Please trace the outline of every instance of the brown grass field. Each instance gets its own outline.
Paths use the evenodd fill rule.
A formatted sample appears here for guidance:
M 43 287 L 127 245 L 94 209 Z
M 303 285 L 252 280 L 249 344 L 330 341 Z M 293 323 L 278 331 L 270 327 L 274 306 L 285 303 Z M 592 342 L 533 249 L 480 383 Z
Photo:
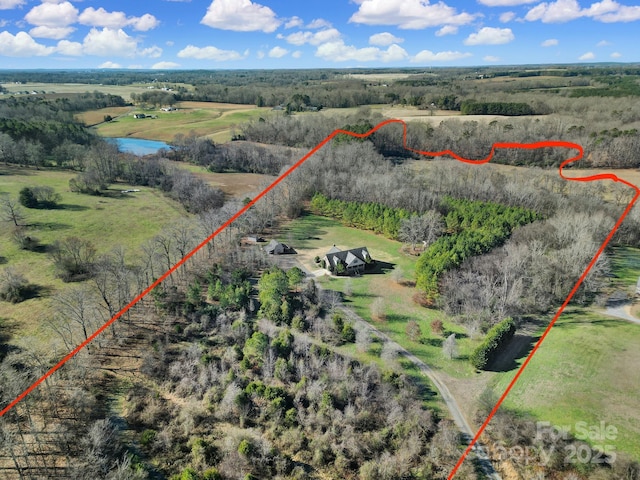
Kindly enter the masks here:
M 107 114 L 114 118 L 130 113 L 134 107 L 109 107 L 102 109 L 86 112 L 76 115 L 76 119 L 83 122 L 88 127 L 97 125 L 104 122 L 104 118 Z

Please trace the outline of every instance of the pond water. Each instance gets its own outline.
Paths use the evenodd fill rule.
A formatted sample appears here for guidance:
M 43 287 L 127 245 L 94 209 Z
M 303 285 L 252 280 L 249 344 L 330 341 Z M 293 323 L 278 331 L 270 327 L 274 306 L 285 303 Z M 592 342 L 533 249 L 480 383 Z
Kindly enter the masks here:
M 109 140 L 117 144 L 118 148 L 121 152 L 129 153 L 140 156 L 157 153 L 161 149 L 168 149 L 171 147 L 164 142 L 159 141 L 131 138 L 110 138 Z

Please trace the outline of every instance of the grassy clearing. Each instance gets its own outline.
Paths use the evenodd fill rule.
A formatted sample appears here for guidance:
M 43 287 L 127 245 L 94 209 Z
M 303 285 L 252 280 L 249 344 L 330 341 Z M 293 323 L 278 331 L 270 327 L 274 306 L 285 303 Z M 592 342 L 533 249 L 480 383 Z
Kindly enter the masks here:
M 616 286 L 627 290 L 631 293 L 634 293 L 636 284 L 640 275 L 640 248 L 630 247 L 617 247 L 613 248 L 612 255 L 610 255 L 611 268 L 614 276 L 613 281 Z
M 243 199 L 249 195 L 256 194 L 261 191 L 277 177 L 271 175 L 248 173 L 214 173 L 201 166 L 185 163 L 175 163 L 177 167 L 187 170 L 201 178 L 212 186 L 219 188 L 230 198 Z
M 75 236 L 89 240 L 95 245 L 99 253 L 107 252 L 116 246 L 124 246 L 133 262 L 136 248 L 156 234 L 165 224 L 185 215 L 182 207 L 159 192 L 144 188 L 138 193 L 121 195 L 120 190 L 134 187 L 120 184 L 113 186 L 108 195 L 99 197 L 71 193 L 68 188 L 68 181 L 75 175 L 71 172 L 53 171 L 37 171 L 1 166 L 0 171 L 0 194 L 8 194 L 15 197 L 21 188 L 28 186 L 51 186 L 63 196 L 59 208 L 51 210 L 24 209 L 29 234 L 39 239 L 42 245 L 48 245 L 61 238 Z M 12 266 L 25 275 L 28 281 L 42 288 L 41 296 L 15 305 L 0 302 L 0 318 L 6 318 L 15 326 L 15 337 L 26 335 L 46 336 L 41 320 L 47 316 L 50 305 L 49 296 L 69 287 L 54 276 L 53 266 L 46 253 L 29 252 L 18 249 L 12 240 L 12 227 L 3 222 L 0 234 L 0 254 L 3 263 L 2 267 Z
M 131 115 L 121 117 L 108 123 L 103 123 L 96 127 L 97 134 L 107 137 L 131 137 L 170 142 L 178 133 L 187 134 L 193 132 L 199 136 L 207 136 L 221 143 L 231 139 L 233 129 L 239 125 L 256 118 L 269 114 L 270 108 L 258 108 L 252 105 L 237 105 L 200 102 L 186 102 L 177 105 L 178 111 L 165 112 L 158 110 L 144 110 L 145 114 L 158 116 L 155 118 L 136 119 Z M 134 110 L 142 112 L 141 108 Z
M 589 425 L 598 425 L 601 420 L 619 429 L 617 439 L 605 441 L 618 451 L 627 452 L 640 460 L 640 418 L 637 413 L 640 408 L 640 399 L 637 394 L 640 381 L 640 370 L 636 367 L 640 362 L 640 329 L 638 325 L 612 319 L 581 309 L 571 309 L 562 315 L 516 384 L 504 403 L 506 407 L 531 414 L 539 419 L 548 421 L 555 425 L 570 425 L 573 431 L 576 422 L 585 422 Z M 503 392 L 516 372 L 512 371 L 505 374 L 496 375 L 492 385 L 496 392 Z
M 343 248 L 367 247 L 373 257 L 383 267 L 377 271 L 355 278 L 323 276 L 317 280 L 326 288 L 343 292 L 349 284 L 353 294 L 346 297 L 346 305 L 430 365 L 443 370 L 454 377 L 467 377 L 473 375 L 473 369 L 465 358 L 470 353 L 476 342 L 466 338 L 463 328 L 452 323 L 442 311 L 420 307 L 411 300 L 415 290 L 411 285 L 414 276 L 416 257 L 404 254 L 401 250 L 402 244 L 375 234 L 343 226 L 331 219 L 314 215 L 306 215 L 284 226 L 279 239 L 297 249 L 299 258 L 310 271 L 318 269 L 313 260 L 316 255 L 322 257 L 333 244 Z M 459 337 L 458 346 L 462 359 L 450 361 L 443 356 L 441 346 L 444 336 L 454 332 Z M 371 305 L 376 298 L 382 298 L 385 306 L 386 321 L 372 320 Z M 420 342 L 411 341 L 404 331 L 409 320 L 416 320 L 423 334 Z M 443 320 L 445 335 L 434 335 L 431 331 L 430 322 L 436 319 Z M 394 269 L 402 269 L 405 282 L 399 284 L 390 277 Z

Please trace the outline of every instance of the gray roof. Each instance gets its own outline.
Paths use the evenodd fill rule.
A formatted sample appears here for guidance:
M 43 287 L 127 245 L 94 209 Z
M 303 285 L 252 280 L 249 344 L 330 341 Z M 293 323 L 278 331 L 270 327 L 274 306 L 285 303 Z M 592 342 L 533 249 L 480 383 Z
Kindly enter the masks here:
M 352 267 L 357 267 L 365 265 L 367 259 L 370 255 L 366 247 L 361 247 L 353 249 L 341 251 L 334 246 L 326 255 L 330 267 L 335 267 L 338 261 L 341 261 L 347 268 Z

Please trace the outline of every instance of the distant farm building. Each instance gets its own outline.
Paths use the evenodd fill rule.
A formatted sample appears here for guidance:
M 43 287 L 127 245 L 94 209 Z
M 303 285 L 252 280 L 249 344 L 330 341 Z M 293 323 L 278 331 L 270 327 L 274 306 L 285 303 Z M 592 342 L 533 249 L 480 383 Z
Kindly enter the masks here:
M 264 248 L 267 254 L 278 255 L 289 254 L 293 254 L 298 253 L 294 249 L 283 243 L 273 240 Z
M 142 113 L 137 113 L 139 114 L 134 114 L 134 118 L 137 119 L 142 119 L 146 118 L 146 115 Z
M 324 259 L 327 267 L 333 274 L 338 275 L 344 274 L 349 275 L 359 275 L 364 273 L 368 266 L 372 265 L 373 261 L 366 247 L 361 247 L 348 250 L 341 250 L 334 245 L 327 253 Z

